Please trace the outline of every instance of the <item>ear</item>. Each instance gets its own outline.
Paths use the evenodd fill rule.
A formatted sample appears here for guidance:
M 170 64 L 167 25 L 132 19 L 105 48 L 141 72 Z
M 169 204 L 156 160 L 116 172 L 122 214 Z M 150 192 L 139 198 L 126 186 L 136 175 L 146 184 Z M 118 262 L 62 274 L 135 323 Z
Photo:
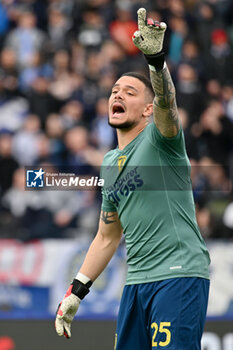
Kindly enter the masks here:
M 152 115 L 153 111 L 153 104 L 147 104 L 145 107 L 144 111 L 142 115 L 142 116 L 146 117 L 150 117 Z

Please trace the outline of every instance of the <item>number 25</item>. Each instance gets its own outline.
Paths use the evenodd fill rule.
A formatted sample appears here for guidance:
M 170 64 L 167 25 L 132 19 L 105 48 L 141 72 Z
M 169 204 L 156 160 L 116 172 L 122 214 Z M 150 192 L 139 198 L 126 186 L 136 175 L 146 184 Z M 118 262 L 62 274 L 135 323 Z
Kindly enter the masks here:
M 152 347 L 163 346 L 165 347 L 166 346 L 170 343 L 171 339 L 171 333 L 169 329 L 164 327 L 168 327 L 171 326 L 171 322 L 160 322 L 159 327 L 158 324 L 155 322 L 154 321 L 151 325 L 151 328 L 155 330 L 154 331 L 152 338 Z M 155 340 L 158 331 L 159 329 L 159 333 L 164 333 L 166 334 L 166 338 L 165 341 L 160 341 L 159 344 Z

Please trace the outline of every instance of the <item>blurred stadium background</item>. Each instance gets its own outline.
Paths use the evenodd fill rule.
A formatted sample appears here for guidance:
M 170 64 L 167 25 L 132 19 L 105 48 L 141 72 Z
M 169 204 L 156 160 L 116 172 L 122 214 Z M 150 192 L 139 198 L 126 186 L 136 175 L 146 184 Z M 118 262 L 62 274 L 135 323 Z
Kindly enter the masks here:
M 123 243 L 107 269 L 95 283 L 90 294 L 81 305 L 77 319 L 74 323 L 72 341 L 67 341 L 56 336 L 53 325 L 56 308 L 68 285 L 80 266 L 87 248 L 96 231 L 101 199 L 99 191 L 25 191 L 25 166 L 46 165 L 53 171 L 67 170 L 88 175 L 98 173 L 104 153 L 116 145 L 115 132 L 108 126 L 107 103 L 112 85 L 121 73 L 134 70 L 149 74 L 144 60 L 130 39 L 137 28 L 136 17 L 137 9 L 143 6 L 148 10 L 148 16 L 165 21 L 168 25 L 164 46 L 169 67 L 176 86 L 178 104 L 185 134 L 187 149 L 192 165 L 192 178 L 198 223 L 211 255 L 211 290 L 206 327 L 203 339 L 203 350 L 233 350 L 233 194 L 232 190 L 233 170 L 233 0 L 114 0 L 1 0 L 0 5 L 0 350 L 57 349 L 113 349 L 116 316 L 126 272 L 124 244 Z

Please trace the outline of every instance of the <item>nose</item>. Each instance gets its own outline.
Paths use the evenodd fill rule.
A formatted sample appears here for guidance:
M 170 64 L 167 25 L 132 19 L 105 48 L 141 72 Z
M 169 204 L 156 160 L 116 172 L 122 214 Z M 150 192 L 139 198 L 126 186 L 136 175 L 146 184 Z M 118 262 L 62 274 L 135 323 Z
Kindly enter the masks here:
M 115 93 L 114 98 L 117 99 L 123 99 L 123 94 L 121 90 L 119 90 Z

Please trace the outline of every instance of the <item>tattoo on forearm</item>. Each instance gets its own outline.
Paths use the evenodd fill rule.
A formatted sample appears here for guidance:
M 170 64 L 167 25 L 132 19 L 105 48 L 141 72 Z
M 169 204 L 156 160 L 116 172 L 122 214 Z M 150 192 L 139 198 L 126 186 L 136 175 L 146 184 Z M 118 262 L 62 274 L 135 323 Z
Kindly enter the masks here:
M 114 218 L 115 214 L 111 214 L 108 212 L 102 212 L 101 215 L 101 220 L 106 224 L 110 224 L 116 222 L 116 220 L 111 218 Z
M 177 108 L 175 94 L 175 88 L 169 71 L 167 67 L 159 72 L 150 71 L 150 76 L 153 89 L 155 93 L 154 104 L 154 120 L 157 126 L 161 133 L 165 136 L 171 137 L 176 135 L 179 129 L 179 121 Z

